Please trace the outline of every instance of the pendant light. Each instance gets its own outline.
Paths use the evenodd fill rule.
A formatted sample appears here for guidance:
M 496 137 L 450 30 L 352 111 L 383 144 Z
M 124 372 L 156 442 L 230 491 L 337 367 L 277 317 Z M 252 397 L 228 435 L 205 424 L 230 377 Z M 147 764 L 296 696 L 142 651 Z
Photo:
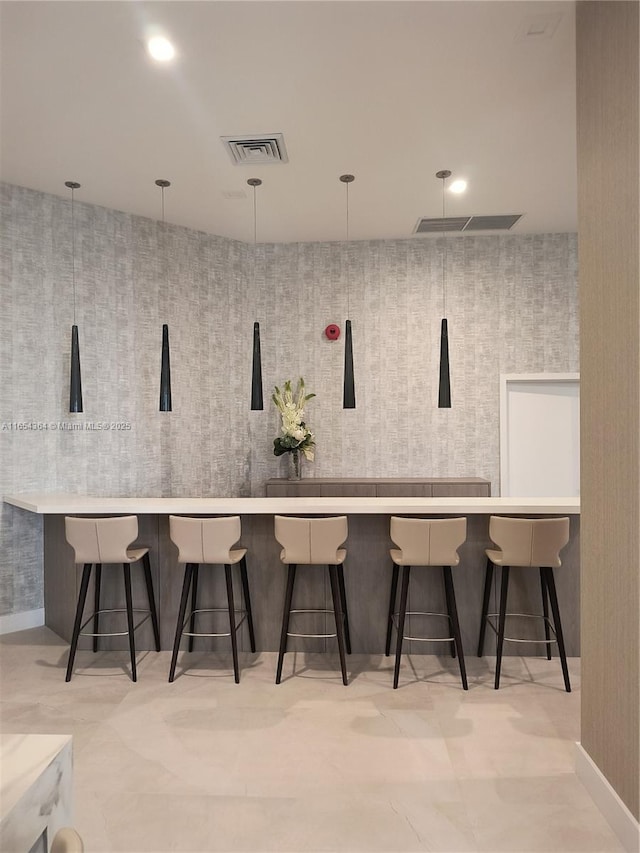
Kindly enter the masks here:
M 443 316 L 441 321 L 439 381 L 438 408 L 451 408 L 451 398 L 448 339 L 448 322 L 446 318 L 446 275 L 447 243 L 445 231 L 445 197 L 446 179 L 452 175 L 449 170 L 441 170 L 436 173 L 437 178 L 442 180 L 442 221 L 443 243 L 442 268 L 442 290 Z
M 162 325 L 161 371 L 160 386 L 159 411 L 164 412 L 168 412 L 172 411 L 171 376 L 170 365 L 169 327 L 167 323 Z M 170 186 L 169 180 L 159 179 L 154 182 L 161 190 L 162 224 L 162 239 L 164 250 L 164 260 L 165 282 L 166 284 L 167 264 L 166 237 L 165 223 L 164 190 Z
M 81 373 L 79 347 L 78 328 L 76 324 L 76 288 L 75 265 L 75 228 L 74 205 L 74 192 L 82 185 L 73 181 L 66 181 L 65 186 L 71 190 L 71 218 L 72 240 L 72 274 L 73 296 L 73 319 L 71 345 L 70 384 L 70 394 L 69 413 L 83 413 L 83 408 Z
M 344 367 L 343 390 L 343 409 L 352 409 L 356 408 L 354 375 L 353 356 L 352 333 L 351 319 L 347 319 L 345 325 L 345 352 Z M 349 184 L 355 180 L 355 176 L 350 174 L 345 174 L 340 176 L 339 180 L 345 184 L 346 196 L 346 242 L 349 243 Z M 348 269 L 347 284 L 347 316 L 350 316 L 350 272 Z
M 262 375 L 260 337 L 260 327 L 259 322 L 255 321 L 253 327 L 253 346 L 251 392 L 251 410 L 255 411 L 264 409 L 263 398 Z M 253 253 L 253 293 L 255 299 L 256 287 L 256 256 L 257 234 L 257 213 L 256 188 L 262 184 L 262 180 L 258 178 L 251 178 L 247 180 L 247 184 L 253 188 L 253 206 L 254 228 Z

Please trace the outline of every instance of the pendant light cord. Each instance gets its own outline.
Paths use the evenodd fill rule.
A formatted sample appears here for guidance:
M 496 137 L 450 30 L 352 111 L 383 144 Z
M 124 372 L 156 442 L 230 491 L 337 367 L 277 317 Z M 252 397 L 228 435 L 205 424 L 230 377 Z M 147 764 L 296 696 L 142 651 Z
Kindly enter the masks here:
M 346 192 L 346 231 L 347 253 L 348 256 L 349 232 L 349 182 L 345 182 Z M 348 263 L 347 288 L 347 317 L 350 317 L 350 287 L 351 271 L 350 266 Z
M 76 281 L 75 258 L 75 227 L 74 204 L 74 194 L 75 190 L 72 186 L 71 191 L 71 208 L 72 230 L 72 274 L 73 296 L 73 325 L 76 325 Z
M 350 236 L 349 229 L 349 184 L 355 180 L 355 176 L 350 174 L 345 174 L 340 176 L 340 181 L 346 184 L 345 208 L 346 214 L 346 242 L 349 243 Z M 350 317 L 350 309 L 351 271 L 349 263 L 347 266 L 347 317 Z
M 161 214 L 162 224 L 161 228 L 162 232 L 164 263 L 163 262 L 164 269 L 165 287 L 168 294 L 168 266 L 167 245 L 165 221 L 165 186 L 161 185 Z
M 257 203 L 256 190 L 256 186 L 254 183 L 253 188 L 253 228 L 254 256 L 255 260 L 255 249 L 257 241 Z M 254 277 L 255 275 L 255 263 L 254 265 Z
M 257 206 L 256 183 L 252 185 L 253 192 L 253 266 L 253 298 L 257 299 L 256 290 L 256 272 L 257 260 L 256 256 L 257 246 Z
M 247 180 L 247 184 L 252 187 L 253 193 L 253 298 L 257 307 L 258 302 L 256 294 L 256 277 L 257 261 L 256 257 L 257 241 L 257 196 L 256 191 L 257 187 L 262 185 L 262 180 L 258 178 L 251 178 Z
M 165 218 L 165 187 L 162 185 L 161 190 L 162 225 L 162 229 L 164 252 L 164 262 L 165 284 L 165 288 L 167 295 L 167 302 L 169 297 L 168 280 L 168 264 L 167 241 Z
M 80 188 L 81 184 L 75 181 L 65 181 L 65 186 L 71 190 L 71 215 L 72 241 L 72 279 L 73 301 L 73 325 L 76 326 L 76 246 L 75 223 L 75 198 L 74 196 L 75 190 Z
M 446 177 L 442 177 L 442 207 L 443 239 L 444 243 L 443 247 L 442 266 L 442 290 L 443 318 L 446 317 L 446 273 L 447 251 L 447 240 L 445 228 L 445 191 Z
M 155 183 L 161 190 L 161 207 L 162 235 L 164 270 L 165 285 L 168 293 L 168 262 L 167 241 L 165 223 L 165 189 L 171 185 L 170 181 L 163 179 L 157 179 Z

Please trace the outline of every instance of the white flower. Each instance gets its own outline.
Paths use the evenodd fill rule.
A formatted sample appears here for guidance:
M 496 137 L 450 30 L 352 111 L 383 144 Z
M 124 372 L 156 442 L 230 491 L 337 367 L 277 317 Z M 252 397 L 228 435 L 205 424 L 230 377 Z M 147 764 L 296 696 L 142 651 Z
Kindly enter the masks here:
M 305 394 L 304 379 L 300 378 L 294 392 L 290 379 L 285 382 L 282 390 L 276 386 L 272 397 L 272 401 L 281 414 L 281 437 L 274 439 L 274 454 L 278 456 L 284 453 L 300 450 L 308 460 L 312 461 L 314 457 L 314 437 L 304 420 L 305 415 L 304 404 L 315 396 L 315 394 Z

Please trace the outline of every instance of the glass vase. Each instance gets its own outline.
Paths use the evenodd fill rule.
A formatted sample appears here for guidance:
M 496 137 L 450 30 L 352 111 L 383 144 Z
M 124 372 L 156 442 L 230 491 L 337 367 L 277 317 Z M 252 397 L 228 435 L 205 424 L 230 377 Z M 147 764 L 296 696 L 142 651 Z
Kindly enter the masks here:
M 300 480 L 302 476 L 302 462 L 303 454 L 297 450 L 293 450 L 287 455 L 289 456 L 288 465 L 288 480 Z

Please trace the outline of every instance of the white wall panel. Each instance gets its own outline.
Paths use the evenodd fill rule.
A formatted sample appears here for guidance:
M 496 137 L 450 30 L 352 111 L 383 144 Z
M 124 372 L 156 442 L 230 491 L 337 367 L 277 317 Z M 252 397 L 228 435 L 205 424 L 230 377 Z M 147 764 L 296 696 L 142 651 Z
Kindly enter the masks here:
M 501 376 L 501 418 L 500 431 L 501 453 L 501 496 L 577 496 L 580 492 L 580 415 L 579 382 L 577 376 L 561 374 L 537 374 L 533 376 Z

